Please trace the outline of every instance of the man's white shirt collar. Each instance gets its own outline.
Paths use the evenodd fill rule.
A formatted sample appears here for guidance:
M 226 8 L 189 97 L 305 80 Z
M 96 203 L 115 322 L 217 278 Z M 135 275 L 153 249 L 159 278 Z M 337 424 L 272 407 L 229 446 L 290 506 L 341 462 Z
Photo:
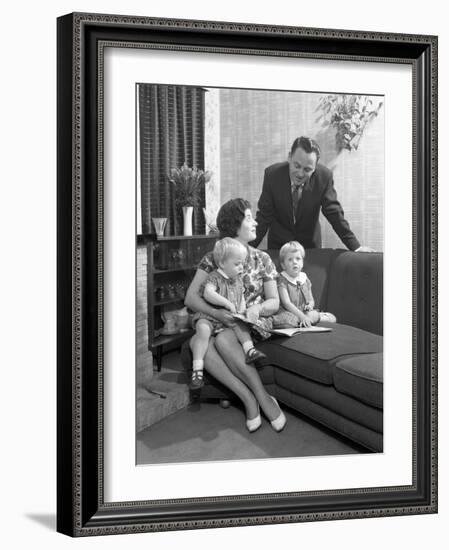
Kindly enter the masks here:
M 298 187 L 302 188 L 302 190 L 305 186 L 306 182 L 301 183 L 303 184 L 298 184 L 293 181 L 292 181 L 290 177 L 291 188 L 292 190 L 298 185 Z
M 295 284 L 299 283 L 300 284 L 304 284 L 307 279 L 307 277 L 305 273 L 301 271 L 298 276 L 299 277 L 292 277 L 289 275 L 287 273 L 284 269 L 281 273 L 290 283 Z

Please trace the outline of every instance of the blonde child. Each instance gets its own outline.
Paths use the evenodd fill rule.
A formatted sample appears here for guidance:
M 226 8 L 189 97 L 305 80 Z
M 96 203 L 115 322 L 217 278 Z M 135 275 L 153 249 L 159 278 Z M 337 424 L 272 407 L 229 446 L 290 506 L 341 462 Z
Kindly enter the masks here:
M 212 305 L 227 309 L 232 313 L 244 313 L 246 309 L 244 294 L 244 286 L 241 276 L 243 272 L 243 265 L 247 256 L 247 250 L 245 246 L 234 238 L 226 237 L 216 242 L 213 252 L 214 261 L 218 268 L 209 274 L 204 284 L 203 296 L 206 301 Z M 198 390 L 203 386 L 203 363 L 210 337 L 224 329 L 224 325 L 213 317 L 201 313 L 194 316 L 195 333 L 190 342 L 193 358 L 193 371 L 189 389 Z M 245 353 L 245 363 L 250 364 L 266 358 L 265 354 L 256 349 L 251 338 L 249 329 L 246 324 L 236 320 L 236 324 L 232 327 Z
M 283 269 L 278 279 L 278 288 L 281 305 L 279 312 L 273 316 L 273 327 L 290 326 L 309 327 L 321 321 L 336 322 L 336 317 L 332 314 L 315 310 L 315 305 L 312 293 L 311 283 L 306 274 L 302 271 L 304 262 L 305 251 L 302 245 L 296 241 L 290 241 L 282 246 L 279 253 L 280 262 Z

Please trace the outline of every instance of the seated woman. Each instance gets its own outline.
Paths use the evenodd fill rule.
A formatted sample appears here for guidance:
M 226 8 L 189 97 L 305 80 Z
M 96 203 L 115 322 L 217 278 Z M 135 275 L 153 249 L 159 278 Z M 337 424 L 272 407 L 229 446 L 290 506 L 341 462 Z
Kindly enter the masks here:
M 203 257 L 186 295 L 185 304 L 192 310 L 212 317 L 227 327 L 210 340 L 204 360 L 204 368 L 215 378 L 230 389 L 243 402 L 246 412 L 246 426 L 251 433 L 261 427 L 260 407 L 276 431 L 281 431 L 286 423 L 286 418 L 274 397 L 269 395 L 265 389 L 255 366 L 246 363 L 244 353 L 232 328 L 236 321 L 226 309 L 216 309 L 205 301 L 202 295 L 202 289 L 209 273 L 217 269 L 212 252 Z M 247 243 L 255 239 L 257 222 L 253 218 L 249 202 L 242 198 L 228 200 L 220 209 L 217 216 L 217 224 L 221 238 L 230 237 L 240 241 L 248 250 L 243 269 L 244 295 L 247 309 L 246 315 L 251 322 L 260 320 L 269 324 L 268 317 L 279 310 L 279 301 L 276 280 L 278 275 L 275 267 L 268 254 L 252 247 Z M 262 330 L 258 334 L 259 338 L 267 338 L 270 334 Z

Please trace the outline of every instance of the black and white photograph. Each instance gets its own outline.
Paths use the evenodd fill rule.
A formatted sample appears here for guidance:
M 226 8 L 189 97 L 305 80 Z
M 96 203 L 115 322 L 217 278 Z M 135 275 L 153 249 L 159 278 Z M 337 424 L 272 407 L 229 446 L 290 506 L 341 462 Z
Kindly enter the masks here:
M 137 465 L 191 462 L 269 459 L 375 453 L 383 452 L 383 277 L 385 153 L 385 97 L 360 87 L 352 92 L 231 88 L 138 82 L 136 88 L 136 461 Z
M 449 36 L 446 4 L 441 0 L 401 3 L 322 0 L 318 3 L 175 0 L 168 2 L 91 0 L 87 3 L 60 0 L 54 3 L 10 2 L 3 7 L 2 50 L 2 214 L 2 393 L 1 542 L 4 549 L 87 550 L 277 550 L 283 547 L 305 549 L 386 550 L 398 544 L 405 550 L 444 549 L 449 520 L 448 339 L 449 276 L 447 247 L 449 187 L 445 181 L 445 153 L 449 148 Z
M 353 519 L 437 512 L 436 337 L 437 36 L 366 31 L 70 12 L 57 20 L 58 331 L 57 424 L 58 531 L 74 537 Z

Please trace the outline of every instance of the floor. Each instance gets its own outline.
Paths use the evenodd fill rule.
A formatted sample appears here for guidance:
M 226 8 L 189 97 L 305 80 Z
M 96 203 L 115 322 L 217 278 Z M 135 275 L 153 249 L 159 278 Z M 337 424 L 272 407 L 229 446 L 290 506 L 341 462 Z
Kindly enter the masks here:
M 138 433 L 142 430 L 164 419 L 170 415 L 186 407 L 190 402 L 190 393 L 187 385 L 188 381 L 188 377 L 185 371 L 181 368 L 179 351 L 176 350 L 164 355 L 162 361 L 162 367 L 160 371 L 154 370 L 153 376 L 149 382 L 145 383 L 145 377 L 143 377 L 143 382 L 137 388 L 137 400 L 136 421 Z M 154 368 L 156 369 L 155 361 Z
M 244 411 L 235 404 L 225 409 L 216 402 L 191 402 L 187 386 L 187 377 L 180 364 L 179 353 L 175 351 L 164 356 L 162 370 L 154 373 L 150 389 L 157 393 L 151 393 L 141 387 L 138 391 L 138 418 L 140 414 L 142 430 L 137 433 L 137 464 L 148 464 L 271 458 L 354 454 L 367 451 L 347 440 L 338 436 L 333 432 L 287 408 L 283 407 L 287 417 L 287 425 L 280 434 L 274 431 L 265 418 L 260 429 L 250 434 L 246 428 Z

